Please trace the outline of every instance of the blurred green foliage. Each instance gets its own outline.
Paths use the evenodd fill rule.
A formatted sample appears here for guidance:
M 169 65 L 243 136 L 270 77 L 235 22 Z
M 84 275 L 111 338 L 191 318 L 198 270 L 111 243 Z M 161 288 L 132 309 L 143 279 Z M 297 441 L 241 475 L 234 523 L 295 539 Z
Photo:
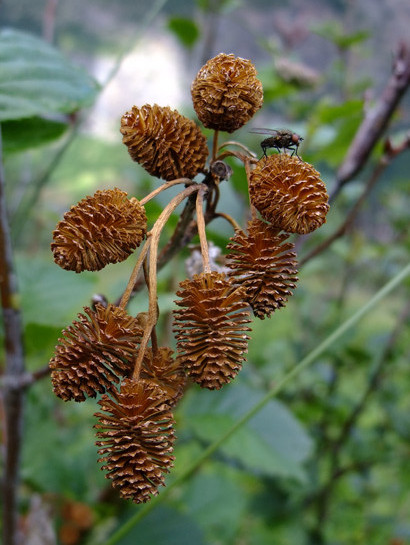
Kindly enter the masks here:
M 408 468 L 410 415 L 407 328 L 401 315 L 409 284 L 385 301 L 353 331 L 317 361 L 231 439 L 205 465 L 120 541 L 122 545 L 134 543 L 174 544 L 322 545 L 410 544 L 410 473 Z M 408 261 L 410 241 L 405 229 L 408 224 L 409 195 L 405 193 L 408 168 L 400 159 L 382 176 L 355 229 L 301 269 L 299 286 L 287 307 L 268 320 L 254 322 L 248 362 L 236 382 L 215 393 L 191 388 L 176 412 L 177 430 L 176 466 L 169 481 L 240 416 L 338 324 L 368 300 L 372 293 Z M 112 301 L 121 294 L 133 265 L 133 258 L 98 273 L 76 275 L 57 268 L 48 249 L 54 225 L 69 206 L 97 189 L 119 186 L 140 198 L 156 185 L 139 167 L 131 163 L 124 146 L 78 133 L 24 219 L 22 236 L 16 250 L 24 323 L 28 370 L 36 370 L 47 364 L 61 331 L 90 300 L 93 293 L 104 293 Z M 89 503 L 95 514 L 95 525 L 81 542 L 88 545 L 103 543 L 115 526 L 128 519 L 138 508 L 113 498 L 96 462 L 93 427 L 96 402 L 64 404 L 53 396 L 48 378 L 33 385 L 28 393 L 22 466 L 24 508 L 33 492 Z M 65 144 L 61 137 L 69 123 L 43 117 L 44 113 L 70 114 L 87 105 L 96 96 L 97 85 L 49 47 L 22 33 L 14 34 L 14 45 L 29 44 L 35 53 L 19 52 L 38 79 L 29 94 L 16 95 L 10 85 L 21 77 L 9 51 L 8 95 L 2 99 L 5 164 L 11 213 L 17 213 L 27 190 L 39 182 L 50 157 Z M 311 90 L 287 81 L 268 63 L 259 69 L 265 88 L 265 110 L 298 127 L 306 137 L 302 152 L 304 159 L 315 163 L 331 191 L 335 171 L 346 153 L 364 112 L 360 86 L 353 84 L 344 98 L 320 80 Z M 352 206 L 369 174 L 370 165 L 342 194 L 329 212 L 328 222 L 319 232 L 296 243 L 302 256 L 334 232 Z M 242 167 L 233 161 L 234 176 L 221 186 L 223 210 L 242 223 L 248 210 L 246 180 Z M 169 316 L 177 282 L 185 277 L 183 259 L 167 266 L 160 274 L 160 306 L 164 313 L 159 342 L 170 343 Z M 329 25 L 315 31 L 344 51 L 359 47 L 368 36 L 367 30 L 345 35 L 339 25 Z M 201 27 L 194 19 L 170 16 L 167 27 L 189 49 L 200 40 Z M 225 246 L 232 233 L 230 227 L 219 221 L 209 227 L 212 239 Z M 152 225 L 172 191 L 146 207 Z M 258 151 L 258 140 L 242 130 L 237 139 Z M 132 302 L 132 311 L 145 310 L 146 297 L 142 293 Z M 44 73 L 38 67 L 43 55 L 50 55 L 51 70 Z M 164 233 L 165 243 L 177 221 L 175 214 Z M 198 3 L 204 12 L 214 9 L 212 1 Z M 345 66 L 334 64 L 330 70 L 343 73 Z M 234 9 L 233 2 L 223 2 L 222 9 Z M 43 96 L 41 105 L 36 100 L 39 88 Z M 373 165 L 381 151 L 376 150 L 372 157 Z M 389 344 L 394 329 L 398 339 Z

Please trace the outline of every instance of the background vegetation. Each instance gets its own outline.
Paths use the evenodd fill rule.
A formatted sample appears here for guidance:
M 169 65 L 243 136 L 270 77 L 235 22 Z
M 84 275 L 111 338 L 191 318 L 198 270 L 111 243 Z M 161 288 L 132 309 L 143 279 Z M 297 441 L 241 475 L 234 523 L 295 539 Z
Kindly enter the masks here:
M 302 263 L 299 286 L 287 307 L 268 320 L 254 321 L 248 362 L 234 383 L 215 393 L 192 388 L 176 411 L 178 437 L 175 468 L 168 481 L 172 481 L 311 351 L 409 262 L 409 97 L 405 95 L 410 77 L 410 44 L 403 42 L 410 18 L 410 8 L 401 1 L 362 2 L 336 1 L 249 2 L 200 0 L 190 3 L 174 0 L 158 2 L 15 2 L 3 1 L 0 42 L 0 111 L 2 126 L 4 179 L 21 308 L 26 367 L 19 377 L 20 400 L 25 397 L 20 483 L 17 490 L 20 528 L 26 543 L 105 544 L 114 530 L 143 509 L 119 500 L 95 462 L 93 404 L 64 404 L 53 395 L 46 366 L 62 330 L 97 292 L 114 301 L 124 288 L 133 260 L 94 273 L 77 275 L 58 269 L 49 250 L 52 230 L 66 209 L 94 190 L 117 186 L 140 198 L 156 184 L 143 170 L 131 162 L 118 134 L 119 116 L 134 104 L 160 101 L 192 116 L 188 85 L 204 61 L 223 50 L 254 60 L 264 85 L 265 104 L 252 126 L 288 126 L 306 137 L 300 154 L 321 172 L 333 201 L 326 225 L 315 234 L 296 240 Z M 409 312 L 408 280 L 300 374 L 193 473 L 116 542 L 161 544 L 310 545 L 410 545 L 410 500 Z M 239 165 L 233 162 L 234 176 L 222 188 L 225 211 L 242 221 L 247 209 L 245 176 Z M 160 272 L 160 309 L 171 312 L 176 284 L 185 277 L 186 252 Z M 408 80 L 380 128 L 363 122 L 390 100 L 386 92 L 397 74 L 398 60 Z M 208 227 L 214 243 L 224 246 L 232 233 L 219 219 Z M 259 153 L 259 141 L 244 128 L 234 137 Z M 166 311 L 162 321 L 162 342 L 173 342 Z M 163 203 L 160 199 L 148 206 L 149 223 L 154 222 Z M 132 301 L 131 312 L 147 309 L 143 292 Z M 177 217 L 164 233 L 170 236 Z M 165 61 L 158 52 L 169 51 Z M 3 455 L 8 444 L 3 434 Z M 48 69 L 39 69 L 46 58 Z

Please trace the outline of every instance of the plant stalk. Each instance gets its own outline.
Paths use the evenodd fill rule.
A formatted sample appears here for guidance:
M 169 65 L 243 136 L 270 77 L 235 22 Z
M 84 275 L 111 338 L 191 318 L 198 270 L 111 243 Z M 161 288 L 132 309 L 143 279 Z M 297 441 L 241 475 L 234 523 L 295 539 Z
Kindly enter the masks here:
M 23 412 L 25 390 L 20 387 L 21 380 L 25 372 L 22 322 L 15 268 L 14 270 L 10 228 L 8 224 L 4 175 L 2 159 L 2 144 L 0 131 L 0 289 L 5 341 L 5 368 L 3 372 L 2 402 L 4 416 L 3 442 L 4 458 L 4 472 L 2 485 L 3 515 L 3 545 L 17 545 L 18 541 L 17 506 L 17 494 L 19 482 L 19 467 L 22 442 Z

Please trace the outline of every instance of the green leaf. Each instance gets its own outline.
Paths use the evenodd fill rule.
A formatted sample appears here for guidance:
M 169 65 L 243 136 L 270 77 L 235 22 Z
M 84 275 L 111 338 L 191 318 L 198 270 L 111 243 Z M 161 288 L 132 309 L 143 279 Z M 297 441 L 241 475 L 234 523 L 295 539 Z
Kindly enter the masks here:
M 59 138 L 67 130 L 68 125 L 65 123 L 49 120 L 39 117 L 33 117 L 26 119 L 10 120 L 2 123 L 2 127 L 3 149 L 5 153 L 13 153 L 20 152 L 47 144 Z
M 187 18 L 181 17 L 171 17 L 168 21 L 168 28 L 179 40 L 184 46 L 188 48 L 192 48 L 195 44 L 199 37 L 200 33 L 199 28 L 193 20 Z
M 25 328 L 24 335 L 24 341 L 25 351 L 27 358 L 27 363 L 30 367 L 30 369 L 35 369 L 37 365 L 44 365 L 49 359 L 57 342 L 57 340 L 61 334 L 61 327 L 31 323 Z
M 189 517 L 169 507 L 161 507 L 148 514 L 146 518 L 142 521 L 125 537 L 118 542 L 119 545 L 151 544 L 160 545 L 205 545 L 205 541 L 203 537 L 202 532 L 194 521 Z
M 42 40 L 27 33 L 10 29 L 6 29 L 0 32 L 0 121 L 28 118 L 35 116 L 47 116 L 58 113 L 71 113 L 83 107 L 91 105 L 95 97 L 98 88 L 96 82 L 82 70 L 72 64 L 57 50 Z
M 200 8 L 201 9 L 206 12 L 217 13 L 228 13 L 238 8 L 243 4 L 243 0 L 220 0 L 218 3 L 213 0 L 197 0 L 197 3 Z
M 16 263 L 23 310 L 23 316 L 25 324 L 31 323 L 54 326 L 65 326 L 88 304 L 93 293 L 93 287 L 97 281 L 97 277 L 91 273 L 86 272 L 79 275 L 70 271 L 66 271 L 54 264 L 51 255 L 49 261 L 38 258 L 19 258 Z
M 354 117 L 358 118 L 362 116 L 363 112 L 363 100 L 347 100 L 341 104 L 329 103 L 326 99 L 319 104 L 316 113 L 319 123 L 331 123 L 336 120 Z
M 311 446 L 311 440 L 300 424 L 282 403 L 276 400 L 271 400 L 261 411 L 224 443 L 221 449 L 225 455 L 238 461 L 248 469 L 265 475 L 287 477 L 292 477 L 299 480 L 304 480 L 304 472 L 302 464 L 310 454 Z M 202 392 L 191 398 L 185 406 L 185 410 L 187 414 L 187 424 L 198 437 L 207 442 L 213 442 L 219 438 L 244 414 L 256 403 L 264 393 L 237 382 L 226 387 L 216 398 L 214 392 Z
M 316 34 L 328 40 L 341 49 L 347 49 L 364 41 L 369 38 L 370 32 L 366 30 L 361 30 L 351 33 L 345 33 L 341 24 L 336 21 L 331 21 L 312 29 Z
M 183 495 L 185 509 L 198 523 L 204 530 L 208 543 L 215 543 L 219 541 L 223 543 L 229 543 L 240 526 L 247 507 L 248 498 L 242 485 L 244 480 L 242 472 L 225 467 L 221 467 L 221 464 L 213 464 L 212 468 L 208 467 L 206 471 L 196 474 L 191 481 L 187 484 L 187 488 Z

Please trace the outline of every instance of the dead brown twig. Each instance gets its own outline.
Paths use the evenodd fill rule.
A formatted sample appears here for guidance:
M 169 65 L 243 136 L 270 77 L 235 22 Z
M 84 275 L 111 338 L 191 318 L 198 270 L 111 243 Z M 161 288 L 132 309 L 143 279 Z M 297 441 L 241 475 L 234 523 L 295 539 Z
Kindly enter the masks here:
M 404 151 L 410 148 L 410 134 L 397 146 L 393 146 L 389 139 L 386 139 L 384 153 L 377 164 L 367 182 L 360 196 L 344 221 L 336 231 L 315 248 L 308 253 L 304 258 L 300 260 L 300 266 L 304 265 L 314 257 L 326 250 L 336 240 L 342 237 L 352 226 L 361 208 L 366 201 L 368 196 L 384 171 L 394 158 Z
M 398 50 L 394 59 L 392 73 L 381 95 L 372 108 L 368 111 L 356 133 L 345 158 L 338 171 L 335 188 L 331 196 L 332 201 L 336 198 L 343 186 L 350 181 L 362 169 L 375 145 L 380 139 L 384 133 L 389 122 L 400 101 L 410 84 L 410 44 L 403 42 L 399 44 Z
M 24 391 L 16 385 L 20 378 L 25 372 L 22 324 L 21 314 L 18 302 L 16 276 L 13 265 L 13 256 L 10 231 L 8 223 L 5 190 L 5 183 L 2 166 L 1 137 L 0 132 L 0 288 L 5 340 L 5 367 L 3 376 L 2 399 L 4 419 L 3 425 L 4 457 L 4 474 L 2 483 L 3 509 L 3 545 L 17 545 L 17 495 L 19 475 L 19 463 L 22 439 L 22 431 Z

